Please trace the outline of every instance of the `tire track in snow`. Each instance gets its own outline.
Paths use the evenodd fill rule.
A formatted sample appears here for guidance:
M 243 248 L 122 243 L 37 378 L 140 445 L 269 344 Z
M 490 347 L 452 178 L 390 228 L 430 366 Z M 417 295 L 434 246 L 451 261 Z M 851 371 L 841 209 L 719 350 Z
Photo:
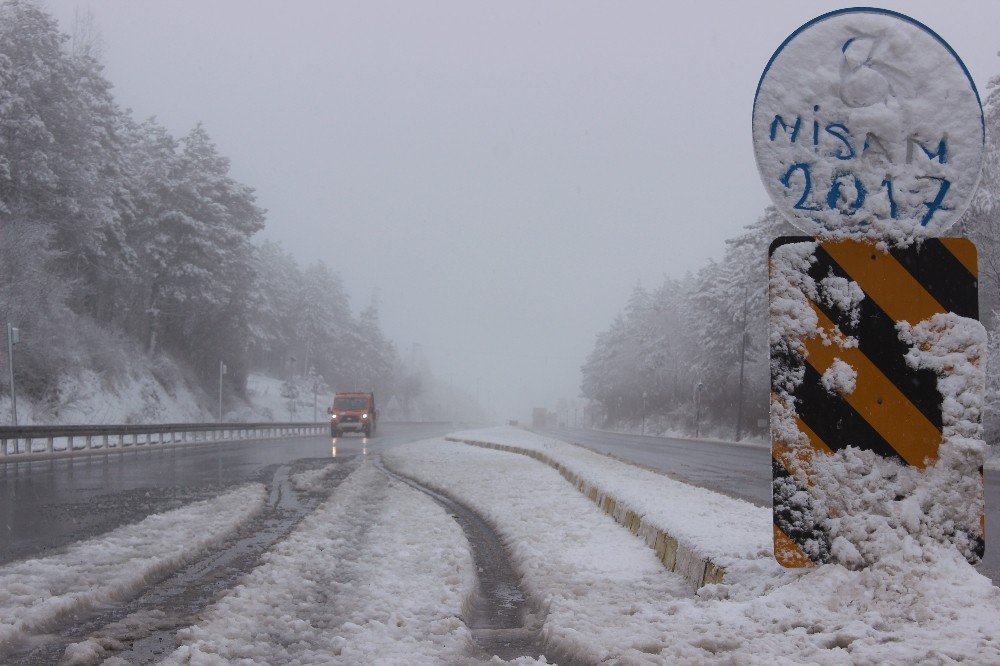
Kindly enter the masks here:
M 297 493 L 291 481 L 291 465 L 282 465 L 272 475 L 267 508 L 218 547 L 212 549 L 200 558 L 149 587 L 139 596 L 124 604 L 91 615 L 74 618 L 75 622 L 43 645 L 13 658 L 10 664 L 95 664 L 112 655 L 122 657 L 130 663 L 146 664 L 160 660 L 175 647 L 177 630 L 192 624 L 201 611 L 236 586 L 245 574 L 259 564 L 261 556 L 286 535 L 307 515 L 313 511 L 327 493 L 304 496 Z M 357 467 L 357 460 L 346 459 L 328 476 L 330 492 Z
M 204 612 L 198 623 L 178 633 L 181 645 L 165 660 L 165 664 L 214 663 L 280 664 L 440 663 L 469 664 L 470 632 L 460 619 L 463 603 L 474 586 L 473 562 L 460 529 L 439 506 L 411 488 L 364 464 L 339 486 L 325 502 L 268 555 L 237 589 Z
M 390 477 L 398 480 L 427 495 L 444 508 L 462 529 L 469 543 L 476 567 L 478 585 L 471 598 L 467 601 L 463 619 L 471 631 L 476 645 L 488 660 L 493 654 L 505 660 L 529 657 L 546 656 L 549 663 L 558 663 L 546 655 L 541 637 L 541 629 L 546 615 L 539 604 L 528 598 L 521 587 L 521 580 L 499 535 L 486 520 L 473 511 L 444 493 L 427 487 L 411 478 L 386 468 L 380 456 L 375 458 L 376 467 Z M 557 662 L 569 666 L 574 662 L 563 661 Z

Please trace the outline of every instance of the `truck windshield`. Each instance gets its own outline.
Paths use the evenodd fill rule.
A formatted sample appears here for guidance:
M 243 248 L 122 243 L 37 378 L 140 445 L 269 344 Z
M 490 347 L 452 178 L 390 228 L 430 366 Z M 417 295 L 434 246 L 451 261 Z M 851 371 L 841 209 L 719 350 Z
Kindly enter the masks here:
M 335 397 L 333 407 L 337 410 L 346 410 L 351 411 L 364 410 L 368 408 L 368 397 Z

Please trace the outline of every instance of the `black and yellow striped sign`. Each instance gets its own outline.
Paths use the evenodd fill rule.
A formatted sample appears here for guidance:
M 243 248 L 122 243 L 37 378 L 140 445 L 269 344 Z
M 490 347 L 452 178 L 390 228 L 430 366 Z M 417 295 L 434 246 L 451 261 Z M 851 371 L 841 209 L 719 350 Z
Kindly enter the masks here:
M 935 371 L 915 368 L 905 359 L 910 347 L 900 339 L 897 323 L 907 322 L 913 325 L 947 312 L 978 320 L 977 260 L 975 246 L 969 240 L 954 238 L 929 239 L 908 248 L 887 249 L 869 241 L 845 240 L 818 242 L 812 237 L 787 237 L 776 240 L 770 248 L 773 277 L 775 250 L 794 243 L 815 243 L 807 273 L 814 285 L 837 277 L 856 284 L 864 295 L 849 309 L 817 294 L 803 294 L 817 321 L 816 331 L 799 339 L 798 346 L 772 345 L 772 403 L 776 398 L 777 384 L 792 371 L 799 380 L 792 391 L 795 428 L 809 443 L 791 446 L 778 431 L 772 431 L 773 508 L 775 556 L 783 566 L 798 567 L 832 561 L 831 544 L 821 516 L 803 520 L 803 486 L 803 474 L 794 471 L 808 468 L 808 457 L 831 454 L 849 445 L 922 469 L 936 459 L 942 439 L 942 400 Z M 849 365 L 856 381 L 851 391 L 831 391 L 823 382 L 824 374 L 838 361 Z M 976 560 L 984 553 L 982 519 L 979 525 L 958 526 L 973 537 Z M 836 340 L 851 340 L 850 344 L 836 344 Z M 805 474 L 805 486 L 814 482 Z

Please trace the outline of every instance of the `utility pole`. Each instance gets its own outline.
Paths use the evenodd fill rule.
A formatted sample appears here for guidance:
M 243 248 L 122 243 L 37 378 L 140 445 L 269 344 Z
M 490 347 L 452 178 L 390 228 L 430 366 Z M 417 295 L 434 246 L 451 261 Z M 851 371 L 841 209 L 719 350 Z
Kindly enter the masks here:
M 642 423 L 642 427 L 641 431 L 644 436 L 645 434 L 645 426 L 647 407 L 647 395 L 648 395 L 646 391 L 644 391 L 642 396 L 643 398 L 643 406 Z
M 19 329 L 8 322 L 7 327 L 8 351 L 9 372 L 11 399 L 12 425 L 17 426 L 16 396 L 14 376 L 13 353 L 13 346 L 19 342 Z
M 700 431 L 701 397 L 704 386 L 704 382 L 698 382 L 695 387 L 694 397 L 696 405 L 696 438 L 700 438 Z
M 220 360 L 219 365 L 219 386 L 218 409 L 218 420 L 221 424 L 223 420 L 223 377 L 227 372 L 227 368 L 223 361 Z
M 745 283 L 742 323 L 740 372 L 739 377 L 739 390 L 737 406 L 736 431 L 735 440 L 740 442 L 742 434 L 742 417 L 743 405 L 744 383 L 744 374 L 746 343 L 748 335 L 746 327 L 747 323 L 748 291 L 748 285 Z
M 317 376 L 314 367 L 309 367 L 309 375 L 312 380 L 312 390 L 314 401 L 314 412 L 313 421 L 314 423 L 318 422 L 317 389 L 318 389 L 317 382 Z

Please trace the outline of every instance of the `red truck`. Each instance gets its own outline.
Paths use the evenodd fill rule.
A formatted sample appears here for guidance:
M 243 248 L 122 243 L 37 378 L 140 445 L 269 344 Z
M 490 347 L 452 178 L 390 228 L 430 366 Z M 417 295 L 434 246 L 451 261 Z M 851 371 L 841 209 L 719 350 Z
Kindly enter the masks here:
M 376 430 L 377 420 L 374 393 L 350 392 L 348 393 L 337 393 L 334 398 L 333 406 L 327 410 L 330 415 L 331 437 L 337 437 L 347 431 L 363 432 L 366 437 L 372 437 Z

